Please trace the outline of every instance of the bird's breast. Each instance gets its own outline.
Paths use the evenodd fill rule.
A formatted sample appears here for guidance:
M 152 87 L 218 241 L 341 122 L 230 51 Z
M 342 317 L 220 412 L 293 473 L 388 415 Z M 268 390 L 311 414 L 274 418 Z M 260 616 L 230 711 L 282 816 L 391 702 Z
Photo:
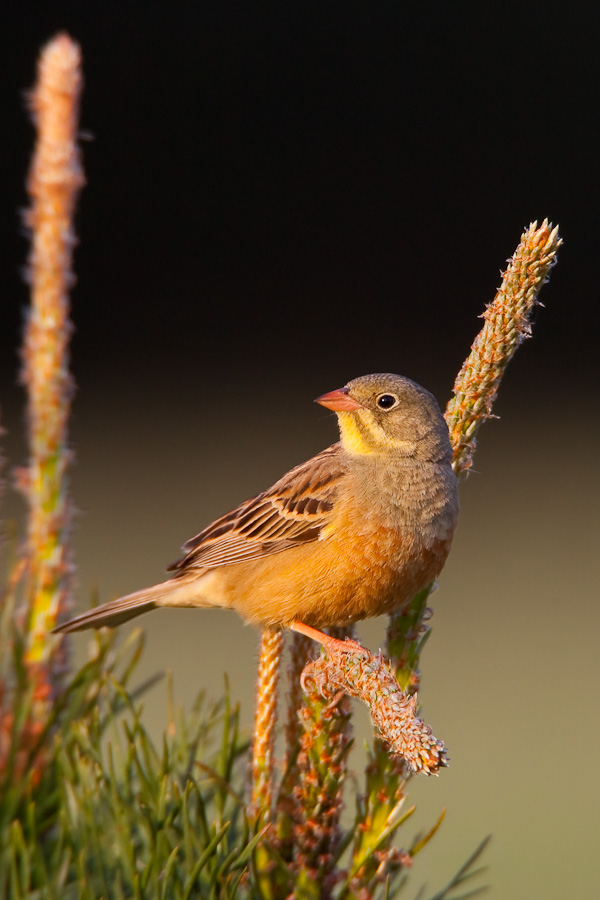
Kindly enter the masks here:
M 451 511 L 452 504 L 444 500 L 445 490 L 427 494 L 426 479 L 414 479 L 399 489 L 378 491 L 378 504 L 368 502 L 363 490 L 351 490 L 336 506 L 324 538 L 252 563 L 229 567 L 230 588 L 235 598 L 233 604 L 246 620 L 267 625 L 285 625 L 296 619 L 319 628 L 343 624 L 390 612 L 401 607 L 439 574 L 449 551 L 455 516 Z

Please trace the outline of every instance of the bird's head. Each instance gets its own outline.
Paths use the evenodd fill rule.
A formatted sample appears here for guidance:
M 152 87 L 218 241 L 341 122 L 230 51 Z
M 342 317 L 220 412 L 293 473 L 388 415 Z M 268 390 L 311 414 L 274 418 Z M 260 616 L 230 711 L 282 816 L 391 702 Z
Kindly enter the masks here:
M 408 378 L 392 374 L 373 374 L 354 379 L 344 387 L 318 397 L 315 402 L 337 413 L 342 445 L 349 453 L 360 455 L 375 454 L 433 459 L 439 459 L 450 452 L 448 431 L 437 401 L 432 394 Z

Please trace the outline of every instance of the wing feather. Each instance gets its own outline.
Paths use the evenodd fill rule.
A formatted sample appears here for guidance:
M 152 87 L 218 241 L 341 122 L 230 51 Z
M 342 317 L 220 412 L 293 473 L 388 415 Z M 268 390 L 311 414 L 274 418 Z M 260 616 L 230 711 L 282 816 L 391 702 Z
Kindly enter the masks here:
M 247 501 L 216 521 L 183 545 L 185 555 L 168 568 L 180 575 L 197 568 L 205 570 L 268 556 L 319 539 L 323 528 L 331 522 L 332 512 L 347 470 L 340 445 L 335 444 L 303 464 L 293 469 L 266 491 Z

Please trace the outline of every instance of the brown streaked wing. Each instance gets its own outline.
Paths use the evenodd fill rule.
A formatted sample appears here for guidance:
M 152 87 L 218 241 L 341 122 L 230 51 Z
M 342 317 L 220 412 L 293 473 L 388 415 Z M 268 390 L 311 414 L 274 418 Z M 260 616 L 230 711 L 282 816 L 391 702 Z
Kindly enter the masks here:
M 182 574 L 192 568 L 209 569 L 268 556 L 319 539 L 323 527 L 329 523 L 341 481 L 346 473 L 339 444 L 335 444 L 303 464 L 291 470 L 268 490 L 247 501 L 216 521 L 183 545 L 185 556 L 171 565 L 168 570 Z

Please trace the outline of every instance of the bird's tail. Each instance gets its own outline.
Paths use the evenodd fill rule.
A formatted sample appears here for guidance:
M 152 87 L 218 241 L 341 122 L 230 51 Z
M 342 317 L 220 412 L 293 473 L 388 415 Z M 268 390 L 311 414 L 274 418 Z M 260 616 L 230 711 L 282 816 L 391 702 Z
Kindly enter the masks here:
M 61 632 L 65 633 L 106 626 L 115 627 L 143 613 L 163 605 L 172 606 L 185 606 L 192 605 L 189 601 L 189 584 L 181 579 L 171 579 L 153 586 L 127 595 L 113 601 L 108 602 L 86 612 L 56 627 L 52 633 Z

